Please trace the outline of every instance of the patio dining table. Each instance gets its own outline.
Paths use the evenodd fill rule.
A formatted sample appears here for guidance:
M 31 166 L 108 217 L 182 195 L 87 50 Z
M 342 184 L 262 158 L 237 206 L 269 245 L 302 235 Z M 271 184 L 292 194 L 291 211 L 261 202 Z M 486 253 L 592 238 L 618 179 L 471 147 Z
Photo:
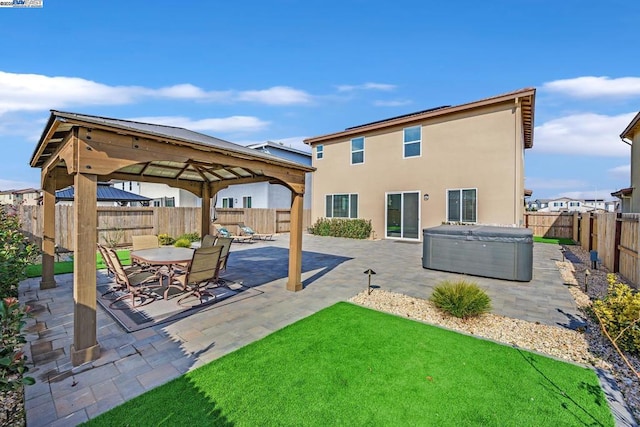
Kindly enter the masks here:
M 143 265 L 147 265 L 160 268 L 167 267 L 165 271 L 158 271 L 162 276 L 166 276 L 168 280 L 168 284 L 171 288 L 174 275 L 176 271 L 176 267 L 180 267 L 184 268 L 188 266 L 192 260 L 194 251 L 192 248 L 187 248 L 168 246 L 155 248 L 143 249 L 130 252 L 131 261 Z M 181 290 L 186 291 L 186 289 Z
M 180 247 L 166 246 L 167 247 L 162 247 L 146 249 L 142 249 L 130 252 L 131 260 L 143 264 L 159 266 L 185 265 L 191 262 L 193 255 L 193 249 Z

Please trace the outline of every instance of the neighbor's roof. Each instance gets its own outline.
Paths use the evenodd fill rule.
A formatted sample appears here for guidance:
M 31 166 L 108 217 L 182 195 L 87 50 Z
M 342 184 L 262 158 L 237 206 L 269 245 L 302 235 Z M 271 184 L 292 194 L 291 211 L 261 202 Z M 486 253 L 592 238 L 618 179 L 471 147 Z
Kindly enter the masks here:
M 611 193 L 612 196 L 620 198 L 627 197 L 631 197 L 633 192 L 633 187 L 628 187 L 630 188 L 624 188 L 617 191 Z
M 172 145 L 178 145 L 248 160 L 254 160 L 278 166 L 309 172 L 316 170 L 311 167 L 217 138 L 183 128 L 135 121 L 51 110 L 51 114 L 32 156 L 30 163 L 31 167 L 42 167 L 49 158 L 55 154 L 73 127 L 79 126 L 109 130 L 128 135 L 159 139 L 162 142 Z M 126 173 L 202 182 L 206 180 L 210 182 L 247 177 L 261 176 L 263 171 L 239 167 L 226 167 L 222 165 L 209 165 L 202 167 L 186 162 L 165 161 L 151 162 L 137 164 L 120 170 Z
M 623 138 L 632 139 L 634 134 L 639 126 L 640 126 L 640 111 L 631 121 L 627 127 L 625 129 L 620 135 L 621 140 Z
M 151 199 L 143 196 L 115 188 L 105 183 L 99 183 L 97 186 L 97 201 L 119 201 L 123 202 L 146 201 L 150 201 Z M 70 201 L 74 200 L 74 187 L 70 186 L 56 192 L 56 201 Z
M 367 124 L 351 127 L 339 132 L 319 136 L 305 139 L 304 142 L 311 145 L 315 143 L 324 142 L 353 135 L 361 134 L 365 132 L 381 129 L 393 126 L 404 125 L 432 118 L 496 104 L 514 100 L 518 98 L 522 99 L 522 113 L 525 148 L 531 148 L 533 144 L 534 112 L 536 88 L 525 88 L 519 90 L 483 99 L 469 103 L 453 106 L 443 106 L 373 122 Z
M 271 141 L 267 141 L 262 143 L 252 144 L 245 146 L 248 148 L 255 149 L 253 150 L 261 149 L 265 150 L 269 147 L 273 147 L 282 150 L 287 151 L 309 157 L 311 157 L 311 153 L 307 151 L 304 151 L 287 146 L 282 143 L 279 143 Z M 263 151 L 266 152 L 268 151 Z

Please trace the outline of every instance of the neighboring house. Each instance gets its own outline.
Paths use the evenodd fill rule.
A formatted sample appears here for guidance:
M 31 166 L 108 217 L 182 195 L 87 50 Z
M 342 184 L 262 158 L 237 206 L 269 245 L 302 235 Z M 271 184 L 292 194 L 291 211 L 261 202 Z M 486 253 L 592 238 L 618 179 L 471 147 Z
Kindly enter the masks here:
M 549 199 L 535 199 L 537 200 L 530 201 L 528 204 L 528 208 L 531 210 L 540 210 L 548 207 L 549 205 Z
M 456 222 L 523 226 L 525 208 L 524 163 L 525 149 L 533 148 L 535 89 L 528 88 L 461 105 L 440 107 L 348 128 L 344 131 L 306 139 L 305 143 L 312 147 L 314 171 L 312 201 L 312 222 L 321 217 L 362 218 L 371 220 L 375 238 L 422 240 L 422 228 L 439 225 L 443 222 Z
M 289 209 L 291 205 L 291 191 L 283 185 L 261 182 L 257 183 L 235 185 L 219 191 L 216 196 L 215 208 L 254 208 Z M 114 187 L 137 194 L 143 195 L 151 199 L 151 206 L 162 207 L 201 207 L 201 200 L 192 193 L 182 189 L 170 187 L 164 184 L 142 182 L 120 181 L 113 182 Z M 311 153 L 306 152 L 269 141 L 264 143 L 249 145 L 247 147 L 261 152 L 306 165 L 311 165 Z M 304 205 L 304 209 L 310 209 L 312 200 L 309 196 L 311 188 L 311 174 L 307 172 L 306 176 Z
M 630 186 L 611 194 L 622 199 L 622 212 L 629 213 L 640 213 L 640 197 L 637 192 L 634 196 L 634 189 L 640 187 L 640 112 L 638 112 L 620 135 L 620 139 L 631 147 L 631 161 Z M 629 210 L 625 212 L 625 208 Z
M 40 190 L 35 189 L 31 188 L 15 190 L 0 191 L 0 204 L 23 205 L 36 205 L 41 194 Z
M 631 202 L 632 198 L 633 188 L 625 188 L 612 193 L 611 194 L 612 196 L 617 197 L 620 201 L 618 204 L 617 212 L 624 213 L 628 213 L 632 212 L 631 209 Z
M 97 188 L 97 206 L 149 206 L 150 199 L 149 198 L 115 188 L 108 183 L 98 183 Z M 74 200 L 74 187 L 70 186 L 61 190 L 56 191 L 56 203 L 60 205 L 72 205 Z
M 576 199 L 565 197 L 555 199 L 551 199 L 547 200 L 547 206 L 537 209 L 540 212 L 587 212 L 596 210 L 614 212 L 616 204 L 614 201 L 606 201 L 603 199 Z
M 144 182 L 120 181 L 113 181 L 112 184 L 116 188 L 136 194 L 144 196 L 150 199 L 150 206 L 159 207 L 201 207 L 201 199 L 190 192 L 183 189 L 171 187 L 165 184 Z
M 291 191 L 285 186 L 263 182 L 259 183 L 246 184 L 231 186 L 218 192 L 215 208 L 253 208 L 286 209 L 291 208 Z M 261 152 L 269 154 L 305 165 L 311 165 L 311 153 L 295 149 L 276 142 L 268 141 L 263 143 L 248 145 L 247 148 L 251 148 Z M 307 173 L 305 179 L 304 209 L 311 209 L 311 173 Z

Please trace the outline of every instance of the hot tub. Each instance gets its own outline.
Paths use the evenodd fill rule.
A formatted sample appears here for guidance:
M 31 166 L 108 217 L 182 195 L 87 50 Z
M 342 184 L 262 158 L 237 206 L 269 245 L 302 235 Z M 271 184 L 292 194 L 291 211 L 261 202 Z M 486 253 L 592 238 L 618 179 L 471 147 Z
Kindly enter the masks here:
M 525 228 L 487 226 L 447 225 L 442 225 L 435 227 L 423 229 L 423 268 L 517 281 L 530 281 L 532 277 L 533 251 L 533 231 Z

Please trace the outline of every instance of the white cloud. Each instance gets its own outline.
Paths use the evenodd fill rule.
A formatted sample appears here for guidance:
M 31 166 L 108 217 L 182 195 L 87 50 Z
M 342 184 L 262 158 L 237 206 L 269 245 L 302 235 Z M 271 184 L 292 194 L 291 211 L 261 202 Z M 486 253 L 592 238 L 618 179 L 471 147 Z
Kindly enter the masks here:
M 193 120 L 187 117 L 175 116 L 156 116 L 152 117 L 143 117 L 133 118 L 129 120 L 184 128 L 195 131 L 205 131 L 226 133 L 235 132 L 255 132 L 267 128 L 270 123 L 251 116 L 234 116 L 223 118 L 210 118 L 197 120 Z
M 336 87 L 339 92 L 348 92 L 358 90 L 371 90 L 386 91 L 390 91 L 394 90 L 397 86 L 396 85 L 380 83 L 368 82 L 363 84 L 357 85 L 340 85 Z
M 596 76 L 585 76 L 571 79 L 558 80 L 544 83 L 542 88 L 551 92 L 555 92 L 578 98 L 587 98 L 610 97 L 622 98 L 640 96 L 640 77 L 632 77 L 610 78 L 606 76 L 594 77 Z
M 237 94 L 237 99 L 241 101 L 256 102 L 271 105 L 281 105 L 304 104 L 310 103 L 312 98 L 307 92 L 284 86 L 278 86 L 263 90 L 258 90 L 242 91 Z
M 111 86 L 82 78 L 58 76 L 54 77 L 36 74 L 19 74 L 0 71 L 0 115 L 13 111 L 37 111 L 62 108 L 78 105 L 115 105 L 130 104 L 144 99 L 159 98 L 208 101 L 213 102 L 251 102 L 272 105 L 308 104 L 313 97 L 304 91 L 284 86 L 278 86 L 262 90 L 236 91 L 231 90 L 221 91 L 207 91 L 191 84 L 179 84 L 157 89 L 138 86 Z
M 393 100 L 385 101 L 381 100 L 377 100 L 375 101 L 374 102 L 374 106 L 392 107 L 409 105 L 413 102 L 409 100 Z
M 620 157 L 629 157 L 631 148 L 620 140 L 619 135 L 635 115 L 635 113 L 630 113 L 612 116 L 590 113 L 583 113 L 562 117 L 548 121 L 535 128 L 534 139 L 534 151 L 539 152 L 561 154 Z
M 612 168 L 607 171 L 609 175 L 616 178 L 625 179 L 630 179 L 631 171 L 631 166 L 632 165 L 628 164 L 627 165 L 623 165 Z

